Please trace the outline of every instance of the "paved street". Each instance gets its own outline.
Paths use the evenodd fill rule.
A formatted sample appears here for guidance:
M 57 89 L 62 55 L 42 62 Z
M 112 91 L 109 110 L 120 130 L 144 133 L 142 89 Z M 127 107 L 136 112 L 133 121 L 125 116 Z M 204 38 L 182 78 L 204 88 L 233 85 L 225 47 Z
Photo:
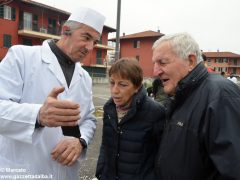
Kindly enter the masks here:
M 94 139 L 92 143 L 88 148 L 88 152 L 87 155 L 88 159 L 83 163 L 80 169 L 80 176 L 79 180 L 90 180 L 95 177 L 94 176 L 97 160 L 99 152 L 100 142 L 101 144 L 102 125 L 102 118 L 98 118 L 98 122 L 96 131 Z M 93 86 L 93 90 L 94 104 L 97 108 L 98 109 L 106 102 L 110 95 L 109 91 L 109 87 L 108 84 L 94 84 Z

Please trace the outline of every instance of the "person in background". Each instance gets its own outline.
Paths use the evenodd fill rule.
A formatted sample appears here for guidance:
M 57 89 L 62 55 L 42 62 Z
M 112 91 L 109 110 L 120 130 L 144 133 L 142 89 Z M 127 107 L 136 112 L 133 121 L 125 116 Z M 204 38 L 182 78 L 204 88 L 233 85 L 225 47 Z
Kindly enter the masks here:
M 111 97 L 104 106 L 103 127 L 102 141 L 96 171 L 96 177 L 100 180 L 111 180 L 115 179 L 124 180 L 155 180 L 156 178 L 154 172 L 154 163 L 163 126 L 165 115 L 165 110 L 161 105 L 147 96 L 146 89 L 142 86 L 143 76 L 143 72 L 137 60 L 135 59 L 122 58 L 114 63 L 109 70 L 109 76 Z
M 239 180 L 240 176 L 240 113 L 239 109 L 240 105 L 240 90 L 237 85 L 224 78 L 214 73 L 209 73 L 203 64 L 201 52 L 197 43 L 188 33 L 177 33 L 179 34 L 166 35 L 162 37 L 153 44 L 153 57 L 154 69 L 163 83 L 165 93 L 172 96 L 172 100 L 167 108 L 166 117 L 166 123 L 160 145 L 159 151 L 156 162 L 156 170 L 159 180 L 234 180 Z
M 11 47 L 0 65 L 0 145 L 0 169 L 11 168 L 24 170 L 9 175 L 22 176 L 31 175 L 44 176 L 39 179 L 71 180 L 78 180 L 80 175 L 78 175 L 80 160 L 84 158 L 86 151 L 88 145 L 92 139 L 96 128 L 96 119 L 93 114 L 94 108 L 92 98 L 92 82 L 88 73 L 79 65 L 93 48 L 95 44 L 100 38 L 105 18 L 103 15 L 91 9 L 82 7 L 77 9 L 71 15 L 62 28 L 62 32 L 61 39 L 57 41 L 51 40 L 47 40 L 43 42 L 42 46 L 28 46 L 18 45 Z M 7 174 L 8 172 L 1 171 L 0 174 Z
M 225 78 L 225 72 L 223 70 L 221 73 L 221 76 Z
M 235 75 L 232 73 L 231 73 L 229 77 L 226 78 L 236 84 L 237 82 L 237 78 L 233 76 Z
M 164 92 L 163 87 L 162 81 L 161 81 L 159 77 L 157 77 L 153 80 L 152 85 L 152 91 L 154 99 L 154 100 L 160 103 L 164 106 L 167 104 L 168 97 L 166 93 Z

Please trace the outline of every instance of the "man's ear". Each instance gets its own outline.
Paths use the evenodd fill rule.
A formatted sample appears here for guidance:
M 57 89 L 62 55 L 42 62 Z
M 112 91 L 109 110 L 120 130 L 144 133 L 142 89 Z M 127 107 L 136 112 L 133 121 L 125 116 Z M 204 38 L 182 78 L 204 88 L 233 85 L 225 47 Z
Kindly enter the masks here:
M 64 25 L 62 29 L 62 34 L 67 36 L 72 34 L 71 33 L 71 32 L 69 27 Z
M 196 55 L 191 54 L 188 56 L 189 66 L 189 71 L 191 71 L 197 64 L 197 59 Z

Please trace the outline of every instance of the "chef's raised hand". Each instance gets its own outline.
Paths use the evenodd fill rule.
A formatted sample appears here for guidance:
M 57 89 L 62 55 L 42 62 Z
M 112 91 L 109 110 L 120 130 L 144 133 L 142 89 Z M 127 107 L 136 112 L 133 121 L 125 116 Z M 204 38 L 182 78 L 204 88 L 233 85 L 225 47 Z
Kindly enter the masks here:
M 80 108 L 79 104 L 73 102 L 68 100 L 63 100 L 57 99 L 57 96 L 64 91 L 64 87 L 56 87 L 54 88 L 53 88 L 49 95 L 47 97 L 42 107 L 40 108 L 38 120 L 42 126 L 54 127 L 61 126 L 76 126 L 78 123 L 79 118 L 80 120 Z

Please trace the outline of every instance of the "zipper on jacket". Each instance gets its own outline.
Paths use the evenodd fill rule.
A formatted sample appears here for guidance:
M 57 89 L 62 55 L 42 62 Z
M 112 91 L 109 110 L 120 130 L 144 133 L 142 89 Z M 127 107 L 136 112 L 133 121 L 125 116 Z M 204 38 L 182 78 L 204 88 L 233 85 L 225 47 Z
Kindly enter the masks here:
M 118 165 L 120 154 L 119 150 L 120 144 L 121 129 L 121 125 L 120 127 L 118 121 L 117 124 L 117 150 L 116 165 L 116 175 L 115 179 L 118 179 L 118 175 L 119 177 L 118 172 Z
M 121 129 L 119 125 L 118 120 L 117 120 L 116 124 L 117 122 L 117 146 L 116 149 L 117 147 L 116 152 L 115 169 L 116 167 L 115 178 L 116 180 L 119 179 L 118 174 L 118 168 L 119 154 L 120 156 L 119 152 L 120 140 L 119 142 L 121 131 Z M 109 114 L 107 114 L 107 116 L 109 120 L 110 121 L 115 119 L 113 118 L 112 120 Z

